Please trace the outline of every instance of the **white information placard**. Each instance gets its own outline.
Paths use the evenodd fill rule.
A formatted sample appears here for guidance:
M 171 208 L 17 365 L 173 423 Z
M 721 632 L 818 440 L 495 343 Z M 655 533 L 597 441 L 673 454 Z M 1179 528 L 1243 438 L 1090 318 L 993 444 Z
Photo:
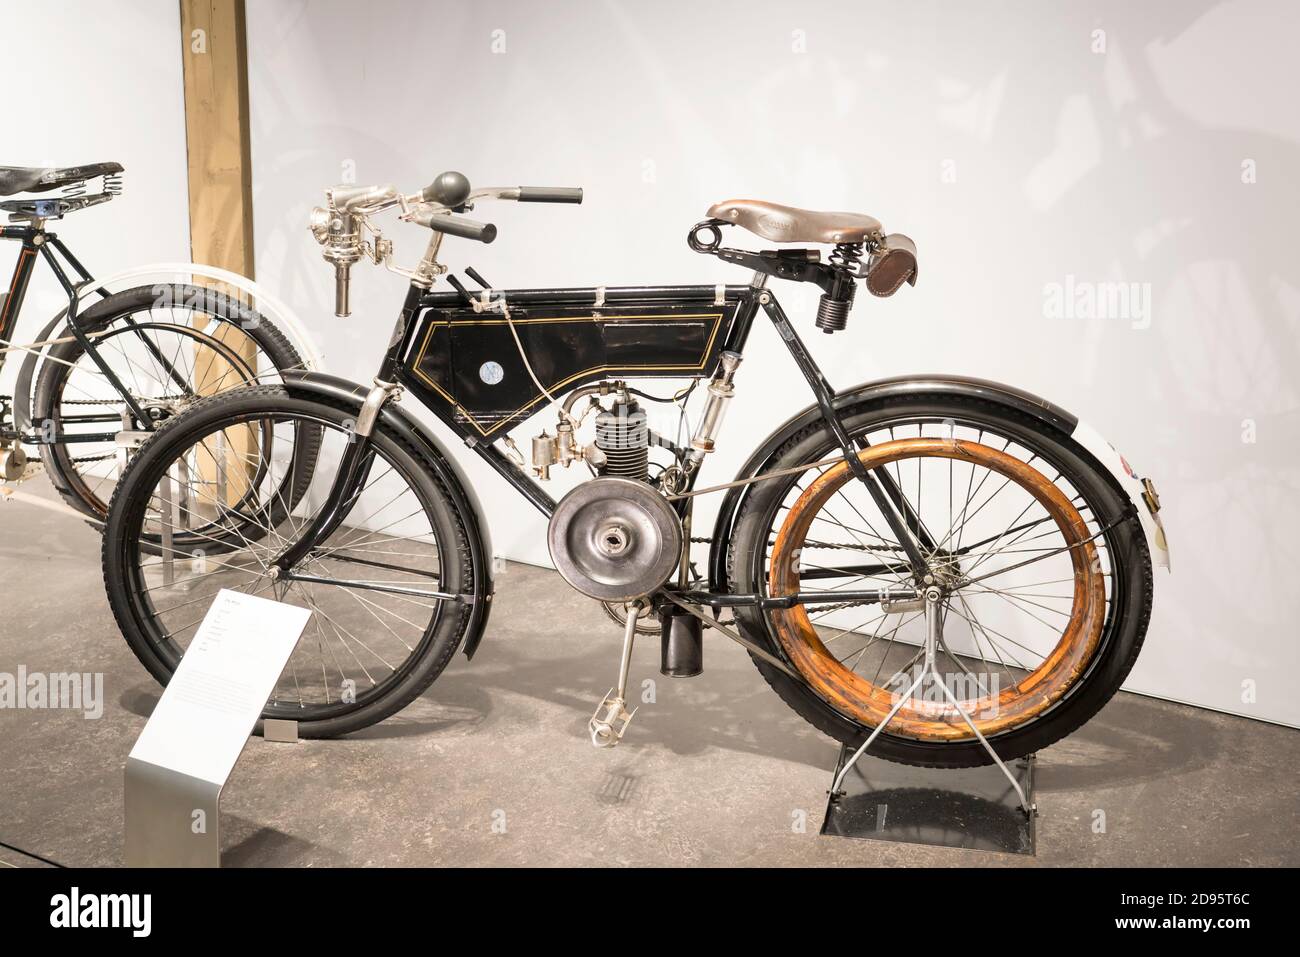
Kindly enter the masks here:
M 311 615 L 310 610 L 224 588 L 218 593 L 129 757 L 222 786 L 240 755 Z

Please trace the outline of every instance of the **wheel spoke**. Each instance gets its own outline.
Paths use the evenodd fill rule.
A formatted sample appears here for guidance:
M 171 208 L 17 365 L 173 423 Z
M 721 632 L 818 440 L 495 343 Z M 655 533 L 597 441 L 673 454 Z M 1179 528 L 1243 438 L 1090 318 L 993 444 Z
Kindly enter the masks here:
M 928 527 L 946 530 L 933 549 L 926 548 L 926 584 L 941 591 L 936 654 L 966 685 L 977 726 L 990 735 L 1037 719 L 1084 671 L 1078 660 L 1096 648 L 1105 616 L 1094 613 L 1091 596 L 1108 585 L 1097 543 L 1105 530 L 1094 533 L 1079 513 L 1091 511 L 1085 497 L 1024 437 L 997 433 L 987 425 L 961 425 L 954 424 L 887 426 L 858 438 L 863 465 L 889 477 L 910 530 L 921 536 Z M 926 644 L 906 629 L 926 614 L 909 601 L 892 615 L 883 608 L 871 618 L 841 606 L 801 605 L 770 613 L 774 636 L 802 676 L 831 706 L 869 728 L 878 726 L 895 703 L 896 682 L 924 658 Z M 825 470 L 805 490 L 795 481 L 793 505 L 776 511 L 776 524 L 767 534 L 766 588 L 774 597 L 815 590 L 827 596 L 864 578 L 899 574 L 883 544 L 850 531 L 876 533 L 876 513 L 859 507 L 852 493 L 858 486 L 847 470 Z M 917 700 L 902 705 L 895 716 L 907 737 L 948 741 L 973 740 L 973 734 L 948 711 Z M 814 627 L 825 638 L 811 641 Z M 1005 675 L 1000 691 L 993 680 Z M 959 619 L 965 627 L 946 627 Z
M 420 658 L 434 649 L 428 636 L 449 615 L 442 548 L 428 495 L 413 460 L 390 438 L 375 435 L 370 467 L 337 524 L 299 565 L 282 575 L 272 561 L 301 536 L 327 504 L 324 496 L 305 497 L 311 477 L 301 462 L 337 462 L 351 437 L 340 411 L 325 417 L 279 410 L 273 395 L 266 411 L 236 412 L 188 438 L 179 422 L 168 449 L 160 448 L 149 468 L 175 476 L 176 493 L 170 496 L 174 544 L 159 547 L 159 478 L 132 538 L 133 565 L 142 587 L 136 590 L 140 631 L 151 634 L 167 660 L 178 661 L 192 639 L 208 604 L 222 586 L 301 604 L 311 611 L 310 623 L 267 704 L 268 714 L 289 713 L 301 722 L 347 715 L 394 691 Z M 206 568 L 196 565 L 166 582 L 160 573 L 169 556 L 189 558 L 201 547 Z M 319 482 L 322 492 L 334 478 L 331 472 Z M 244 397 L 234 396 L 232 409 L 243 408 Z

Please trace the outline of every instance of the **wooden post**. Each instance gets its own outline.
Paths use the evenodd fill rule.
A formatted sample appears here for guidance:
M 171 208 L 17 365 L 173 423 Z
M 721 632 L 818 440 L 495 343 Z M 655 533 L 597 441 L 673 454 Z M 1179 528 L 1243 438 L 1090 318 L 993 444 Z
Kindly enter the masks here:
M 250 143 L 244 0 L 180 0 L 188 161 L 191 250 L 194 261 L 215 265 L 254 279 Z
M 248 82 L 244 0 L 179 0 L 187 145 L 191 254 L 193 262 L 214 265 L 254 279 L 254 263 Z M 226 481 L 218 483 L 233 502 L 246 490 L 238 479 L 249 471 L 232 466 L 235 456 L 251 456 L 256 448 L 247 435 L 227 436 L 221 466 L 209 457 L 195 464 L 203 478 L 214 481 L 218 469 L 228 465 Z M 226 360 L 199 345 L 194 378 L 200 395 L 214 392 L 243 380 Z M 258 372 L 256 345 L 242 331 L 226 323 L 213 334 Z M 195 315 L 195 325 L 208 325 L 201 316 Z M 240 295 L 238 290 L 222 289 L 232 296 Z

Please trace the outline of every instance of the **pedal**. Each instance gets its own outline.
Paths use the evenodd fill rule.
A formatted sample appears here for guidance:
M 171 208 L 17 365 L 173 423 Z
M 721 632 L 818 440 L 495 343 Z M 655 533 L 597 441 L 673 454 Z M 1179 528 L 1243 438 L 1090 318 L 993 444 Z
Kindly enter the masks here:
M 0 482 L 15 487 L 43 472 L 43 462 L 37 457 L 26 455 L 21 448 L 15 445 L 13 448 L 0 452 Z
M 637 709 L 633 709 L 631 713 L 627 712 L 625 699 L 615 695 L 615 689 L 611 688 L 594 713 L 589 723 L 589 729 L 593 746 L 600 748 L 612 748 L 620 742 Z

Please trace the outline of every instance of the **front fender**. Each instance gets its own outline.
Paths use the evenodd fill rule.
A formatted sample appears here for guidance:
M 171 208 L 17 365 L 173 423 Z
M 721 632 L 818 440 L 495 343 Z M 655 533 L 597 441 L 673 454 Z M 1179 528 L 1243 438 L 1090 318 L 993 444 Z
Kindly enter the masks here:
M 1168 550 L 1158 515 L 1144 495 L 1142 483 L 1119 454 L 1094 431 L 1063 408 L 1017 387 L 979 378 L 942 374 L 886 378 L 860 384 L 837 394 L 832 404 L 837 411 L 850 413 L 858 406 L 885 398 L 922 394 L 951 394 L 993 402 L 1034 417 L 1047 426 L 1075 438 L 1112 476 L 1116 487 L 1132 501 L 1142 521 L 1154 560 L 1169 568 Z M 709 564 L 710 587 L 714 590 L 727 589 L 727 547 L 739 509 L 751 485 L 729 488 L 720 507 L 713 533 Z M 762 473 L 779 448 L 795 433 L 821 420 L 821 411 L 814 403 L 790 418 L 768 436 L 737 473 L 736 481 L 748 479 Z
M 403 438 L 423 450 L 464 521 L 471 552 L 474 604 L 466 628 L 465 655 L 471 658 L 477 648 L 486 625 L 494 593 L 493 554 L 489 528 L 481 505 L 472 485 L 459 465 L 440 441 L 426 428 L 398 405 L 389 401 L 380 413 L 382 422 Z M 366 386 L 332 375 L 308 372 L 284 374 L 284 386 L 291 396 L 328 400 L 354 408 L 359 414 L 362 403 L 370 390 Z

